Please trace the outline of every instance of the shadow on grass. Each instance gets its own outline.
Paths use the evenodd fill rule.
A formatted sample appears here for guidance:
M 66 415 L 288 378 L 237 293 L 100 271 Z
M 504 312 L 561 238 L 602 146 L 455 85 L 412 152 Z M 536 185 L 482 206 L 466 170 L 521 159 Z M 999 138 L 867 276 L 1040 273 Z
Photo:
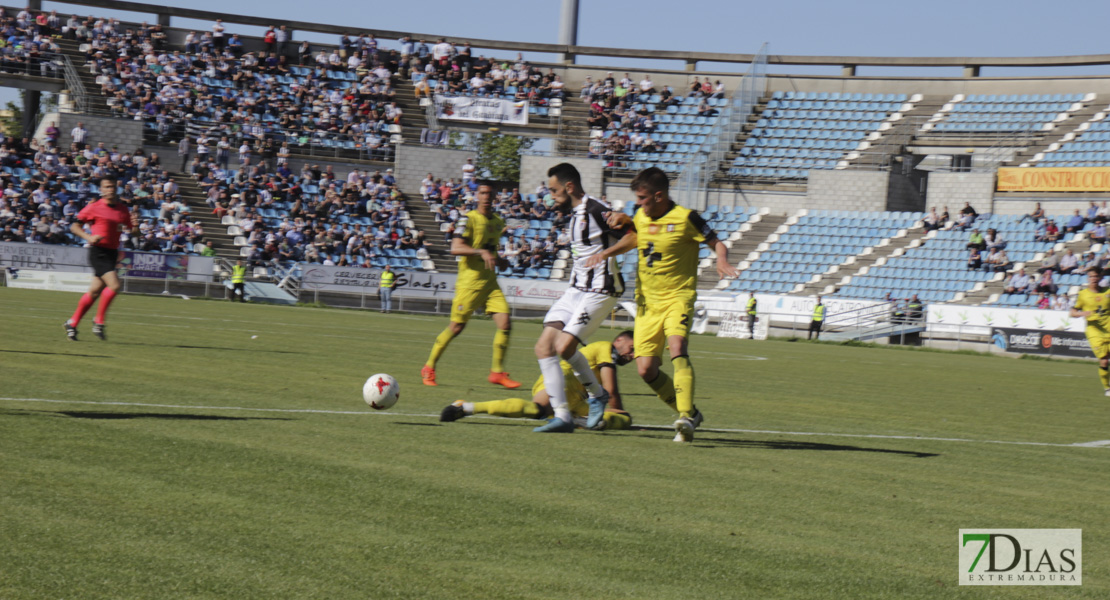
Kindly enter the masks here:
M 0 350 L 0 352 L 14 353 L 29 354 L 42 355 L 57 356 L 78 357 L 101 358 L 112 358 L 111 356 L 101 355 L 92 355 L 72 353 L 60 352 L 28 351 L 30 350 L 11 350 L 3 349 L 5 350 Z
M 413 422 L 403 422 L 393 421 L 389 424 L 395 425 L 416 426 L 433 427 L 437 427 L 441 425 L 440 423 Z
M 918 458 L 927 458 L 940 456 L 936 453 L 930 453 L 879 448 L 871 448 L 847 445 L 795 441 L 775 440 L 746 440 L 721 438 L 697 437 L 693 443 L 697 446 L 713 448 L 717 446 L 777 450 L 843 451 L 883 453 L 903 455 Z
M 193 349 L 244 352 L 257 353 L 302 354 L 301 352 L 283 350 L 248 348 L 234 348 L 207 346 L 175 344 L 157 344 L 137 342 L 118 342 L 117 345 L 145 346 L 165 348 Z
M 214 415 L 181 413 L 150 413 L 128 412 L 86 411 L 51 411 L 9 409 L 0 411 L 0 415 L 15 416 L 54 415 L 83 419 L 119 420 L 139 419 L 180 420 L 211 421 L 251 421 L 256 420 L 285 421 L 292 420 L 291 418 L 277 417 L 238 417 Z

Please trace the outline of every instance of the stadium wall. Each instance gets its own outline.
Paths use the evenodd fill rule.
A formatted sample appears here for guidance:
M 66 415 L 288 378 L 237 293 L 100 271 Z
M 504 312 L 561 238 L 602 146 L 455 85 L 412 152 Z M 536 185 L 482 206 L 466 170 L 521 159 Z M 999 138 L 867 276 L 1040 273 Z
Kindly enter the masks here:
M 469 150 L 460 150 L 404 144 L 399 144 L 397 148 L 395 167 L 395 177 L 401 190 L 407 194 L 419 194 L 421 181 L 430 172 L 437 178 L 447 178 L 462 179 L 462 166 L 468 158 L 476 158 L 476 152 Z
M 59 148 L 68 148 L 72 141 L 71 131 L 80 121 L 89 132 L 85 142 L 94 145 L 100 142 L 104 142 L 106 147 L 118 146 L 121 152 L 132 152 L 137 149 L 143 147 L 143 123 L 138 121 L 108 117 L 99 117 L 86 114 L 70 113 L 60 113 L 57 126 L 60 130 Z
M 584 190 L 588 193 L 594 195 L 603 193 L 604 187 L 603 161 L 597 159 L 531 155 L 523 155 L 521 163 L 520 187 L 522 193 L 530 193 L 542 182 L 546 182 L 548 169 L 557 164 L 565 162 L 572 164 L 577 168 L 581 176 Z
M 927 203 L 929 207 L 935 206 L 940 210 L 945 206 L 949 207 L 950 213 L 954 214 L 968 201 L 979 213 L 992 212 L 990 208 L 993 203 L 995 183 L 995 174 L 991 172 L 982 173 L 934 172 L 929 175 L 929 181 L 927 193 Z

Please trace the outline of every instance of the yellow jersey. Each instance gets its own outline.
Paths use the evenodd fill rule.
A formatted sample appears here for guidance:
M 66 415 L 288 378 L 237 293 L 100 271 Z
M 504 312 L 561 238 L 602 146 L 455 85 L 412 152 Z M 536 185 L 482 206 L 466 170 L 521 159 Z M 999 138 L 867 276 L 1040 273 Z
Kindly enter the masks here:
M 487 218 L 476 210 L 472 210 L 466 214 L 466 223 L 461 233 L 456 232 L 454 236 L 460 238 L 473 248 L 477 250 L 484 249 L 497 254 L 501 236 L 505 229 L 505 221 L 496 213 Z M 487 268 L 484 261 L 480 255 L 463 256 L 459 264 L 459 271 L 455 289 L 479 289 L 496 280 L 496 272 Z
M 1079 293 L 1073 308 L 1082 311 L 1092 310 L 1092 315 L 1087 317 L 1087 326 L 1110 331 L 1110 290 L 1101 288 L 1096 292 L 1084 287 Z
M 579 350 L 587 360 L 592 371 L 599 382 L 601 381 L 600 371 L 603 366 L 615 367 L 616 363 L 612 355 L 612 343 L 608 341 L 599 341 L 586 345 Z
M 696 211 L 674 204 L 669 211 L 655 220 L 648 216 L 640 208 L 632 219 L 636 231 L 639 257 L 637 275 L 638 280 L 637 294 L 650 303 L 656 300 L 667 300 L 695 293 L 696 289 L 699 243 L 716 238 L 715 234 L 706 222 Z

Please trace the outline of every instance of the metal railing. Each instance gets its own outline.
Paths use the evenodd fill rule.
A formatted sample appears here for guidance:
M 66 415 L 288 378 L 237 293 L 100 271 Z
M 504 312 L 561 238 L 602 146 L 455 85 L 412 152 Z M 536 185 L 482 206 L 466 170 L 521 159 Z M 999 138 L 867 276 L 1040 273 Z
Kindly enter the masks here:
M 755 106 L 766 90 L 767 51 L 768 45 L 764 43 L 725 105 L 718 108 L 718 115 L 710 131 L 698 149 L 684 166 L 672 188 L 679 203 L 702 210 L 707 203 L 707 189 L 747 121 Z
M 75 112 L 82 113 L 89 112 L 88 96 L 82 80 L 69 56 L 61 53 L 60 58 L 63 69 L 64 78 L 70 94 L 70 101 L 74 104 Z

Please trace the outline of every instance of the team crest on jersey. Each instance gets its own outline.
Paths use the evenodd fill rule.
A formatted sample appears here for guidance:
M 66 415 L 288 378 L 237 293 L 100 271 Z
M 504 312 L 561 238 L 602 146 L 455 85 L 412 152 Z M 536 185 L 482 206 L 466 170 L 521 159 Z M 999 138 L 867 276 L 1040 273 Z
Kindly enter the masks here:
M 658 233 L 659 231 L 659 226 L 656 224 L 650 224 L 648 227 L 648 232 L 653 235 Z
M 668 224 L 666 230 L 668 233 L 676 231 L 675 230 L 675 224 Z

